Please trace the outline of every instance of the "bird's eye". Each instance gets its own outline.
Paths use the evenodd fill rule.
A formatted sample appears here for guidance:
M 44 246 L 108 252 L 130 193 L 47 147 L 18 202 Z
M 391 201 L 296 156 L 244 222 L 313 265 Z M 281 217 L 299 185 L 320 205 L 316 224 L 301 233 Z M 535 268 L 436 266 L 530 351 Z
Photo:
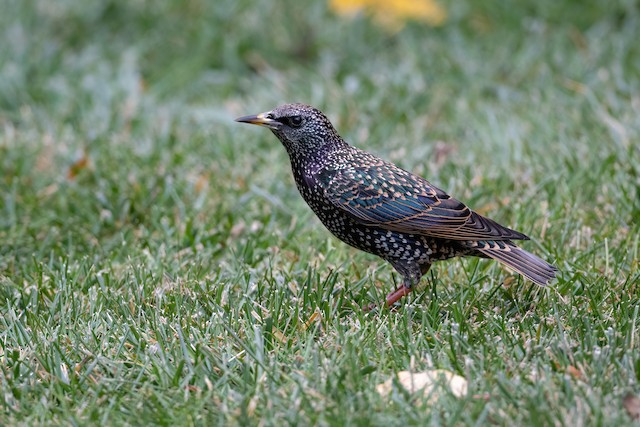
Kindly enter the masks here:
M 296 128 L 301 126 L 303 121 L 302 117 L 298 115 L 294 116 L 291 116 L 288 121 L 289 121 L 289 125 Z

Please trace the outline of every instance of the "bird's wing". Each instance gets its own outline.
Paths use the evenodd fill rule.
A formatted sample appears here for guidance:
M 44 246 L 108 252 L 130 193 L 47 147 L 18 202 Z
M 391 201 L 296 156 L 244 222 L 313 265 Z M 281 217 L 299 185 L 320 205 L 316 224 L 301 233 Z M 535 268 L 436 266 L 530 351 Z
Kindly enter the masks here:
M 379 161 L 374 164 L 338 169 L 324 169 L 318 176 L 325 197 L 356 220 L 364 224 L 401 232 L 454 240 L 494 240 L 529 239 L 526 235 L 505 227 L 472 211 L 461 202 L 453 198 L 424 179 L 387 162 Z

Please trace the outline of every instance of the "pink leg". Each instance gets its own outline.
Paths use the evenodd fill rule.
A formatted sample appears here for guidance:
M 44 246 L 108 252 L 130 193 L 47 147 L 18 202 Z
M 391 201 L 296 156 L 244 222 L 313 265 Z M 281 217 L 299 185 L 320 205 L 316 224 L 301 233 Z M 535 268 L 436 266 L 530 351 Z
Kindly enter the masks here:
M 395 291 L 387 295 L 386 300 L 386 306 L 389 307 L 396 303 L 398 301 L 403 297 L 409 294 L 412 290 L 412 288 L 407 287 L 404 285 L 400 285 Z
M 399 286 L 396 290 L 387 295 L 384 306 L 389 307 L 393 306 L 398 301 L 412 292 L 413 288 L 412 285 L 416 285 L 420 281 L 421 277 L 429 271 L 431 264 L 423 264 L 419 266 L 419 271 L 401 269 L 394 265 L 397 271 L 403 275 L 403 284 Z M 377 307 L 377 304 L 371 304 L 362 308 L 366 311 L 370 311 Z
M 384 307 L 390 307 L 392 306 L 403 297 L 409 294 L 413 290 L 410 288 L 408 288 L 403 285 L 401 285 L 393 292 L 387 295 L 385 302 Z M 363 307 L 363 310 L 367 312 L 373 310 L 378 307 L 378 304 L 373 303 Z

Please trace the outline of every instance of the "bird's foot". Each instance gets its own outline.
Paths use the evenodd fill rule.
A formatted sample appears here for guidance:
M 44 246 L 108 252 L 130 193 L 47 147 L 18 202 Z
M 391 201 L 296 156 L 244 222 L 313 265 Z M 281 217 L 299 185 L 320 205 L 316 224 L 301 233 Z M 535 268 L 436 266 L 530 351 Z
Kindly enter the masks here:
M 391 307 L 398 301 L 403 297 L 412 292 L 412 288 L 401 285 L 393 292 L 387 295 L 385 302 L 382 307 Z M 380 305 L 375 303 L 371 303 L 362 307 L 363 311 L 368 312 L 372 311 L 380 307 Z
M 379 306 L 379 304 L 374 303 L 370 303 L 372 304 L 369 304 L 362 306 L 362 310 L 365 312 L 370 312 L 376 310 Z

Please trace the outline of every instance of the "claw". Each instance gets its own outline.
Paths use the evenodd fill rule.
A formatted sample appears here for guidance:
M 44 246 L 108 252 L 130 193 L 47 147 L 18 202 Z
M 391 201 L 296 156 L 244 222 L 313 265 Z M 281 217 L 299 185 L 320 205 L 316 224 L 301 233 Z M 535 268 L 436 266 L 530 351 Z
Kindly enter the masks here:
M 362 306 L 362 310 L 365 312 L 370 312 L 378 308 L 378 304 L 374 303 L 373 303 L 366 305 Z

